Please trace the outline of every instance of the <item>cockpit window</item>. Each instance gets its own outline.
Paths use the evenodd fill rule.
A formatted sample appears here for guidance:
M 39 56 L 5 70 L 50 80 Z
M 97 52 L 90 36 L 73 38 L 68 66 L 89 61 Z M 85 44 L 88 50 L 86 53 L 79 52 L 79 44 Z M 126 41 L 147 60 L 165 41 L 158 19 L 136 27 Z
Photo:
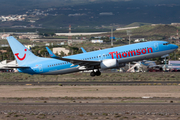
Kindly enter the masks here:
M 167 43 L 163 43 L 163 45 L 167 45 L 171 43 L 168 42 Z

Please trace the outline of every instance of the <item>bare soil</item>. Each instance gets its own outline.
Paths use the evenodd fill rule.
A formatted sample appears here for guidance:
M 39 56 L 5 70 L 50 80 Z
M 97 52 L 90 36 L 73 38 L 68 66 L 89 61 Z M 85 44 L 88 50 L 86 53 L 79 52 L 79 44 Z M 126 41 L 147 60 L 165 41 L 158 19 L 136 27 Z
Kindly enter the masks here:
M 146 96 L 151 97 L 174 97 L 179 98 L 180 96 L 180 86 L 0 86 L 0 97 L 26 97 L 24 98 L 31 97 L 142 97 Z

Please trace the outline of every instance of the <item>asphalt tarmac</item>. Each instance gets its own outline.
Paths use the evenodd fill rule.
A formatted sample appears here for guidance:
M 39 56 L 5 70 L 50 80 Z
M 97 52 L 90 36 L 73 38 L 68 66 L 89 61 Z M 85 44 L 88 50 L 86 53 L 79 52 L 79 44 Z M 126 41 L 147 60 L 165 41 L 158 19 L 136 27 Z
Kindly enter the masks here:
M 56 106 L 57 105 L 61 106 L 62 104 L 62 106 L 66 105 L 71 106 L 88 106 L 86 105 L 91 106 L 99 106 L 97 105 L 109 106 L 124 105 L 133 106 L 138 105 L 136 106 L 142 105 L 140 106 L 145 105 L 145 106 L 147 105 L 152 106 L 156 105 L 154 106 L 159 105 L 166 106 L 171 105 L 180 106 L 180 103 L 0 103 L 0 105 L 11 105 L 9 106 L 14 105 L 20 105 L 18 106 L 24 105 L 22 106 L 27 105 L 33 105 L 37 106 L 40 105 L 44 105 L 42 106 L 46 105 L 49 106 L 47 105 L 52 105 Z
M 148 84 L 160 84 L 164 85 L 175 84 L 180 84 L 180 81 L 137 81 L 133 82 L 135 81 L 123 82 L 93 82 L 89 81 L 91 82 L 0 82 L 0 85 L 133 85 Z

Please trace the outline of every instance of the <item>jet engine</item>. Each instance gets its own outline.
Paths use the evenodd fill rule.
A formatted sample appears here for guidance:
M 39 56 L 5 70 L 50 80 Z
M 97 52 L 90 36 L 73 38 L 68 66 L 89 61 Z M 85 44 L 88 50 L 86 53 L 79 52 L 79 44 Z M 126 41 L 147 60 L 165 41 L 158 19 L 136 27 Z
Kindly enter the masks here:
M 107 69 L 118 68 L 123 67 L 126 65 L 123 63 L 119 64 L 121 63 L 117 63 L 119 62 L 115 59 L 105 59 L 107 60 L 103 60 L 100 65 L 101 69 Z

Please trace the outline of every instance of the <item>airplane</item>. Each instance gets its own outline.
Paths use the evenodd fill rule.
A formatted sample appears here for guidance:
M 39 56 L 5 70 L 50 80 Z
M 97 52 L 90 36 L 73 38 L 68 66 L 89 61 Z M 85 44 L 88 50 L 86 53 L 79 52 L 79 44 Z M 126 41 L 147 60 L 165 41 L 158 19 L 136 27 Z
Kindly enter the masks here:
M 175 61 L 169 60 L 167 65 L 166 63 L 163 67 L 164 70 L 171 71 L 180 71 L 180 62 L 179 61 Z
M 178 46 L 165 41 L 155 41 L 145 42 L 128 45 L 111 48 L 95 51 L 78 54 L 64 57 L 60 58 L 49 58 L 39 57 L 35 55 L 12 36 L 8 36 L 7 40 L 12 50 L 16 60 L 17 60 L 18 66 L 8 66 L 6 67 L 17 68 L 18 72 L 27 73 L 32 75 L 36 74 L 49 75 L 64 74 L 87 70 L 91 70 L 93 71 L 89 74 L 92 76 L 100 76 L 101 74 L 100 69 L 104 70 L 105 69 L 110 69 L 124 67 L 127 62 L 136 61 L 162 56 L 170 53 L 174 51 L 178 48 Z M 98 70 L 96 71 L 93 70 Z

